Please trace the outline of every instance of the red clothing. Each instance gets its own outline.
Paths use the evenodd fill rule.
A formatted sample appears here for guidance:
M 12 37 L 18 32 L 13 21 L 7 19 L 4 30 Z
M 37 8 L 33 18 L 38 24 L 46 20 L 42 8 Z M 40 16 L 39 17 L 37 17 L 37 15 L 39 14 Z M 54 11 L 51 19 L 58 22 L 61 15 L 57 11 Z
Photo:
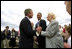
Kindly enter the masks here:
M 65 33 L 65 28 L 63 28 L 63 32 Z

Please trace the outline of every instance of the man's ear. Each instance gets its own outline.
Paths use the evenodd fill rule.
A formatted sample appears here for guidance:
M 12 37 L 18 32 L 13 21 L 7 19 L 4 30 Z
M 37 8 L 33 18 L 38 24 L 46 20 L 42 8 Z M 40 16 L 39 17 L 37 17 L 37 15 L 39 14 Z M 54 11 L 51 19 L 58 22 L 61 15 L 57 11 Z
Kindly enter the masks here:
M 28 12 L 27 17 L 29 14 Z

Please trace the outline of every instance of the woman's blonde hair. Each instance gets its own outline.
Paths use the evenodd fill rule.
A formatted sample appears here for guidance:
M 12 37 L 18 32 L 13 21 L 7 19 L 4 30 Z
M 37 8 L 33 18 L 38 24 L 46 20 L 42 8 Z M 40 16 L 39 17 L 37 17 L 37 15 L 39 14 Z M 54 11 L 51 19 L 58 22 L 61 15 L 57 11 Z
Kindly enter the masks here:
M 48 13 L 48 15 L 53 16 L 53 20 L 57 18 L 56 17 L 55 14 L 51 12 L 52 13 Z

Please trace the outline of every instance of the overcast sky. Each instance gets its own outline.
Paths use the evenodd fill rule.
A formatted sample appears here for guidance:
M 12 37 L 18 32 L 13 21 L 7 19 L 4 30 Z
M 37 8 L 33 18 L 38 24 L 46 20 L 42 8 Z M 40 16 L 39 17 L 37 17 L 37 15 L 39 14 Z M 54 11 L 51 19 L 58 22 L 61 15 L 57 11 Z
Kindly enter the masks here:
M 1 1 L 1 30 L 4 30 L 6 28 L 4 27 L 8 25 L 10 27 L 10 31 L 12 28 L 15 28 L 15 30 L 19 30 L 19 25 L 21 20 L 25 17 L 24 12 L 25 9 L 30 8 L 33 10 L 33 14 L 34 14 L 32 19 L 30 21 L 34 23 L 34 27 L 35 25 L 36 24 L 38 20 L 37 19 L 37 13 L 40 12 L 42 13 L 42 19 L 46 20 L 48 26 L 49 21 L 48 23 L 47 18 L 47 16 L 49 12 L 53 12 L 56 16 L 56 20 L 58 21 L 60 25 L 64 26 L 66 23 L 68 26 L 69 22 L 71 25 L 71 16 L 67 13 L 65 3 L 64 5 L 64 1 Z

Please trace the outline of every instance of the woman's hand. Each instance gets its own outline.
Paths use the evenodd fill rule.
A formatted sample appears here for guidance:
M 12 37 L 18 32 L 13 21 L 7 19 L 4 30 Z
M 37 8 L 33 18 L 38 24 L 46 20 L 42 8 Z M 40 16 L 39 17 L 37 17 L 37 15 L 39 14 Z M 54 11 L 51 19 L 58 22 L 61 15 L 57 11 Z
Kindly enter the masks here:
M 41 30 L 42 32 L 42 26 L 41 28 L 40 26 L 36 28 L 37 31 L 40 35 Z

